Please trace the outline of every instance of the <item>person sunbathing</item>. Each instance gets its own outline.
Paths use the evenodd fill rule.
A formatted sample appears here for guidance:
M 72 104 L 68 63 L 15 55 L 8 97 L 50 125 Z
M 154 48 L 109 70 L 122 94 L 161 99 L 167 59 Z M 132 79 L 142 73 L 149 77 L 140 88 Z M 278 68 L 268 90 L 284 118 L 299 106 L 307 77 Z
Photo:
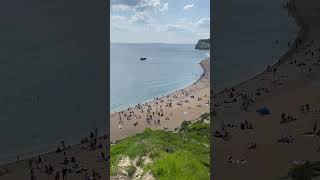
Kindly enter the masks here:
M 222 137 L 222 133 L 220 131 L 216 130 L 214 134 L 214 136 L 218 138 Z
M 308 104 L 304 104 L 306 105 L 301 106 L 301 112 L 309 112 L 310 110 L 310 105 Z
M 229 123 L 225 124 L 225 127 L 232 127 L 230 128 L 236 127 L 236 125 Z
M 294 118 L 294 117 L 290 115 L 287 115 L 284 113 L 281 114 L 281 119 L 280 123 L 285 123 L 297 120 L 297 118 Z
M 256 143 L 250 142 L 252 143 L 249 143 L 248 149 L 256 149 L 257 147 Z
M 294 142 L 294 138 L 292 136 L 286 137 L 288 136 L 284 137 L 283 137 L 277 140 L 279 141 L 276 142 L 281 143 L 285 143 L 289 144 Z
M 232 155 L 229 153 L 227 158 L 227 162 L 231 163 L 233 159 Z

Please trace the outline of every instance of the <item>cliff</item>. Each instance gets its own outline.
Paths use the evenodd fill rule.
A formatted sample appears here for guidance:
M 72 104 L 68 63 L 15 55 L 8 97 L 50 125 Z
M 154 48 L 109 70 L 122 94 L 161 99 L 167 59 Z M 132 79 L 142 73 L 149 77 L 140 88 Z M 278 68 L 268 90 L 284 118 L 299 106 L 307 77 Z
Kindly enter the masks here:
M 196 43 L 195 49 L 203 50 L 207 50 L 210 49 L 210 39 L 200 39 L 197 44 Z

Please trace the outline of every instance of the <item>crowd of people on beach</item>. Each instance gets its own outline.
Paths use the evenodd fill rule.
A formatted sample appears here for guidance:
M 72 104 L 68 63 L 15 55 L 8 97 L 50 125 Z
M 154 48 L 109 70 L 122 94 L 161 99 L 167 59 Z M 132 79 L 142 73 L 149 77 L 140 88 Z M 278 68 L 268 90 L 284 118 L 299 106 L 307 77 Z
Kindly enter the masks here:
M 219 115 L 219 110 L 223 109 L 226 107 L 231 108 L 230 104 L 236 105 L 232 108 L 239 107 L 243 110 L 250 112 L 250 107 L 257 99 L 269 95 L 276 88 L 278 88 L 284 85 L 290 74 L 283 74 L 282 69 L 288 69 L 290 65 L 295 65 L 301 73 L 306 75 L 307 78 L 314 70 L 313 66 L 316 66 L 320 61 L 320 48 L 317 48 L 314 41 L 304 42 L 298 38 L 294 44 L 291 43 L 294 53 L 289 57 L 290 61 L 280 61 L 272 66 L 268 65 L 265 72 L 263 72 L 264 76 L 260 79 L 261 83 L 256 82 L 256 89 L 249 91 L 249 89 L 241 89 L 241 87 L 233 87 L 229 89 L 226 89 L 220 93 L 214 96 L 214 108 L 216 112 L 215 115 Z M 252 124 L 246 120 L 242 121 L 238 124 L 232 123 L 224 123 L 220 130 L 218 129 L 214 132 L 213 137 L 225 139 L 226 136 L 229 141 L 232 134 L 226 128 L 240 127 L 241 130 L 249 129 L 253 129 Z M 285 113 L 281 113 L 280 124 L 286 124 L 294 121 L 298 121 L 298 118 L 292 115 Z M 280 137 L 277 141 L 278 143 L 289 144 L 295 143 L 295 139 L 292 135 Z M 311 104 L 304 104 L 301 108 L 301 113 L 316 112 L 311 110 Z M 248 148 L 249 149 L 255 149 L 257 146 L 256 142 L 250 142 Z M 317 135 L 317 126 L 315 122 L 311 134 Z M 228 157 L 226 162 L 235 162 L 232 158 Z M 305 58 L 295 58 L 302 54 Z
M 176 108 L 184 107 L 194 101 L 199 107 L 203 106 L 200 104 L 205 104 L 210 105 L 209 97 L 206 93 L 205 95 L 196 97 L 193 93 L 197 88 L 197 83 L 195 83 L 189 87 L 185 89 L 178 90 L 175 92 L 162 97 L 154 97 L 153 101 L 142 104 L 138 104 L 132 107 L 129 107 L 126 109 L 113 114 L 114 117 L 117 116 L 118 126 L 119 129 L 123 129 L 124 123 L 128 123 L 132 120 L 133 127 L 140 124 L 143 126 L 149 126 L 162 127 L 162 122 L 170 120 L 174 114 Z M 184 113 L 188 113 L 185 110 Z
M 108 160 L 110 158 L 106 156 L 107 144 L 107 136 L 105 135 L 99 138 L 97 127 L 94 132 L 90 132 L 90 135 L 81 139 L 80 143 L 81 144 L 74 148 L 66 144 L 63 140 L 59 143 L 57 148 L 55 152 L 37 156 L 37 157 L 24 160 L 18 162 L 23 163 L 27 163 L 27 170 L 31 180 L 35 180 L 44 179 L 44 177 L 52 177 L 56 180 L 67 180 L 69 176 L 78 176 L 80 177 L 75 179 L 94 180 L 100 179 L 105 176 L 105 172 L 98 172 L 94 167 L 101 166 L 101 168 L 105 168 L 105 164 Z M 96 155 L 91 158 L 96 158 L 96 165 L 92 166 L 87 162 L 79 161 L 82 155 L 91 152 Z M 7 167 L 5 168 L 0 168 L 0 176 L 4 176 L 8 174 L 14 173 Z M 59 158 L 62 161 L 58 161 Z

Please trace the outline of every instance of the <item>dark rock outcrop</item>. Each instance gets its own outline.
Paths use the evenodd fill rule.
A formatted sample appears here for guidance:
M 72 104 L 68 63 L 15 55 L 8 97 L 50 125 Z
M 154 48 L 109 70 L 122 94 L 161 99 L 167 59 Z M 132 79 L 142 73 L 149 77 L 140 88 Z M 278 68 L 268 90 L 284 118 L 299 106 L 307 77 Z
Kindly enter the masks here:
M 203 50 L 207 50 L 210 49 L 210 39 L 200 39 L 197 44 L 196 43 L 195 49 Z

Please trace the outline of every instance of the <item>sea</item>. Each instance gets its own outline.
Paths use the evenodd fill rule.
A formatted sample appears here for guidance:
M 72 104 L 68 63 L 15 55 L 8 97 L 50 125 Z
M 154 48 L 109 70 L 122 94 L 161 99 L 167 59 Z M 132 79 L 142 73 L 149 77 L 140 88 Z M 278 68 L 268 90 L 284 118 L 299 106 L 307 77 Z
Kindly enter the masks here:
M 212 32 L 213 36 L 213 46 L 211 49 L 212 58 L 211 63 L 214 65 L 210 72 L 213 74 L 214 90 L 217 93 L 225 88 L 229 88 L 236 85 L 241 82 L 246 80 L 265 70 L 268 65 L 272 65 L 279 60 L 280 56 L 288 50 L 288 43 L 293 41 L 297 36 L 299 29 L 294 19 L 288 13 L 287 9 L 282 8 L 288 1 L 270 0 L 266 1 L 262 0 L 225 0 L 223 1 L 215 1 L 214 8 L 211 10 L 215 18 L 212 19 L 213 27 Z M 274 42 L 278 40 L 278 45 Z
M 195 44 L 176 44 L 154 43 L 141 44 L 115 43 L 111 43 L 110 48 L 110 111 L 113 112 L 121 110 L 134 105 L 152 100 L 156 97 L 159 97 L 170 93 L 188 86 L 200 78 L 203 71 L 199 63 L 203 60 L 209 57 L 209 50 L 195 50 Z M 145 60 L 139 60 L 143 57 L 148 58 Z

